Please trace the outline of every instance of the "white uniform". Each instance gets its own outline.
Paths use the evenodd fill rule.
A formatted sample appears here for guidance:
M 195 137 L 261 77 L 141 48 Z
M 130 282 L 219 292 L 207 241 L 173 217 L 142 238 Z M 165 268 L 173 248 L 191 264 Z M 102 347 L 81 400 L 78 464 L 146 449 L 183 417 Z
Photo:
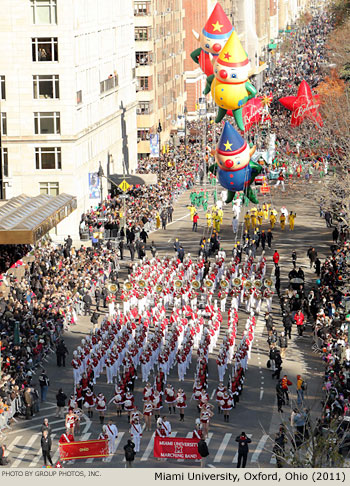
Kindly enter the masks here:
M 106 427 L 106 432 L 108 436 L 109 452 L 110 454 L 114 454 L 116 450 L 115 447 L 115 441 L 118 436 L 118 430 L 115 424 L 108 424 Z
M 139 452 L 140 450 L 140 442 L 142 435 L 142 426 L 139 424 L 132 424 L 130 428 L 130 433 L 133 443 L 134 441 L 135 447 L 135 452 Z

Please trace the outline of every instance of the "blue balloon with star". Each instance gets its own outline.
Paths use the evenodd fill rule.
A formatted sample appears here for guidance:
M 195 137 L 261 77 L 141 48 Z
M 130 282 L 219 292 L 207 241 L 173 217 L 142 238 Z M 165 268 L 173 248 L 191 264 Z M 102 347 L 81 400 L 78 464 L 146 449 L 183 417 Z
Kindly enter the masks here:
M 250 148 L 247 143 L 238 132 L 234 129 L 230 123 L 226 121 L 215 152 L 216 164 L 214 164 L 208 169 L 213 173 L 218 176 L 218 180 L 223 187 L 228 190 L 228 198 L 226 204 L 232 201 L 236 192 L 244 191 L 245 195 L 254 203 L 258 203 L 255 193 L 252 190 L 251 185 L 254 181 L 255 177 L 261 172 L 262 168 L 260 165 L 250 160 L 255 151 L 255 147 Z

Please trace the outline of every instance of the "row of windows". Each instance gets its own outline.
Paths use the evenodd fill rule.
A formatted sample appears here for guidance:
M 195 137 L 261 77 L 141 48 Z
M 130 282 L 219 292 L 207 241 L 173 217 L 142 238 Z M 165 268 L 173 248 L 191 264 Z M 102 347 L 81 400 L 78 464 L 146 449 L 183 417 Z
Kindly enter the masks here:
M 34 133 L 38 135 L 43 134 L 60 134 L 61 130 L 60 125 L 60 112 L 34 112 Z M 1 111 L 1 135 L 7 135 L 7 113 Z
M 61 155 L 61 147 L 35 147 L 35 164 L 36 170 L 62 170 Z M 2 152 L 2 159 L 3 175 L 7 178 L 9 173 L 8 170 L 9 163 L 8 162 L 8 149 L 3 147 Z
M 59 82 L 59 75 L 33 75 L 33 99 L 60 99 Z M 115 75 L 108 78 L 100 83 L 100 94 L 115 88 L 118 87 L 118 75 Z M 0 76 L 0 92 L 1 100 L 6 100 L 6 91 L 5 76 Z M 82 103 L 82 93 L 81 90 L 77 92 L 77 104 Z

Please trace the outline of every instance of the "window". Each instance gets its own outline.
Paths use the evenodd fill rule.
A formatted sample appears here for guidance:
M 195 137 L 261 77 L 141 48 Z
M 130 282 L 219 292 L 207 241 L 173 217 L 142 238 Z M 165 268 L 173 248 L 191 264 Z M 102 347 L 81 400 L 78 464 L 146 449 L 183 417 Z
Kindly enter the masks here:
M 151 36 L 151 33 L 150 28 L 146 27 L 135 27 L 135 41 L 137 41 L 150 40 Z
M 57 182 L 41 182 L 39 183 L 40 193 L 42 195 L 48 195 L 55 196 L 59 195 L 59 183 Z
M 141 115 L 146 114 L 151 114 L 153 111 L 153 104 L 150 102 L 140 102 L 138 105 L 137 110 L 137 114 Z
M 3 135 L 7 135 L 7 113 L 1 112 L 1 134 Z
M 57 24 L 57 0 L 31 0 L 31 4 L 33 20 L 33 24 Z
M 115 76 L 110 75 L 106 80 L 100 82 L 100 94 L 102 94 L 105 92 L 115 88 L 118 87 L 118 75 L 113 75 Z
M 55 147 L 35 147 L 36 170 L 48 170 L 61 169 L 61 148 Z
M 34 112 L 34 130 L 35 134 L 60 134 L 60 112 Z
M 146 91 L 152 89 L 151 77 L 141 76 L 142 77 L 137 77 L 137 91 Z
M 43 61 L 58 61 L 58 38 L 32 38 L 32 60 L 36 62 L 38 61 L 42 62 Z
M 59 99 L 59 75 L 33 75 L 33 95 L 35 99 L 40 99 L 44 98 Z
M 5 80 L 5 76 L 1 75 L 0 78 L 0 98 L 1 100 L 5 100 L 6 98 L 6 93 Z
M 137 132 L 137 141 L 148 141 L 150 137 L 149 136 L 149 129 L 139 129 Z
M 77 98 L 77 104 L 81 104 L 82 102 L 82 90 L 79 90 L 79 92 L 78 90 L 76 94 Z
M 149 7 L 148 9 L 149 4 L 145 2 L 135 2 L 134 5 L 134 15 L 139 16 L 145 15 L 149 15 Z
M 2 162 L 3 176 L 5 177 L 9 177 L 8 164 L 8 150 L 7 148 L 3 148 L 2 151 Z
M 136 52 L 136 64 L 137 66 L 144 65 L 148 65 L 152 64 L 152 54 L 149 52 Z

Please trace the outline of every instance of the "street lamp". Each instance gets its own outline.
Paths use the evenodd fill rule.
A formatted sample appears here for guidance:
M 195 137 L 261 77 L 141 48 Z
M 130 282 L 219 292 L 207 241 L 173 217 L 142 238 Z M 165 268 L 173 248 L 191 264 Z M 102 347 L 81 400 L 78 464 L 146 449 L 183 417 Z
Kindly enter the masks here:
M 188 109 L 187 111 L 187 106 L 186 104 L 184 108 L 185 122 L 185 159 L 187 159 L 187 117 Z
M 104 172 L 100 161 L 99 164 L 99 169 L 97 174 L 98 174 L 100 185 L 101 202 L 101 206 L 103 202 L 103 183 L 102 179 L 104 176 Z
M 158 134 L 159 148 L 159 180 L 161 177 L 162 172 L 161 161 L 161 140 L 160 135 L 162 131 L 162 126 L 160 121 L 159 119 L 159 123 L 157 129 Z

